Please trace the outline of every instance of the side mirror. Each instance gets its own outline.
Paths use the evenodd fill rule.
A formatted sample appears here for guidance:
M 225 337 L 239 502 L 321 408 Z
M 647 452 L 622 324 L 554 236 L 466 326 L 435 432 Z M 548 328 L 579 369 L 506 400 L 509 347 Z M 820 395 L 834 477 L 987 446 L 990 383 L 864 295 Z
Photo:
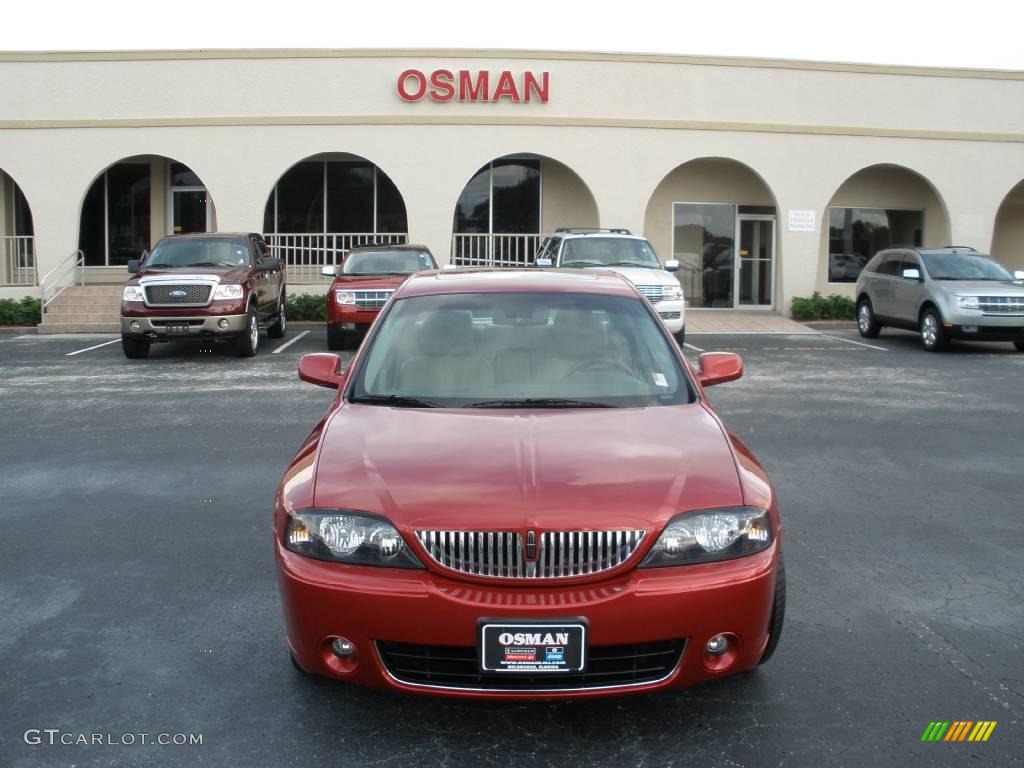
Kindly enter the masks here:
M 264 257 L 259 264 L 260 268 L 267 271 L 274 271 L 282 269 L 282 262 L 280 258 L 274 257 Z
M 676 259 L 670 259 L 665 261 L 664 267 L 665 271 L 670 272 L 677 272 L 680 268 L 680 262 Z
M 1016 270 L 1014 273 L 1014 279 L 1024 281 L 1024 270 Z
M 442 266 L 442 270 L 447 271 L 454 270 L 458 268 L 457 265 L 451 263 L 447 263 L 443 265 Z
M 340 387 L 344 381 L 346 374 L 341 369 L 341 359 L 339 355 L 328 353 L 311 353 L 301 357 L 298 364 L 298 376 L 302 380 L 319 386 L 336 389 Z
M 722 352 L 710 352 L 699 355 L 700 370 L 697 374 L 698 381 L 705 387 L 739 379 L 743 373 L 743 361 L 737 354 Z
M 908 268 L 902 270 L 902 277 L 905 279 L 920 281 L 921 277 L 920 271 L 916 268 Z
M 325 266 L 320 269 L 320 274 L 325 277 L 329 277 L 334 278 L 337 274 L 335 265 L 331 265 L 329 266 Z
M 127 263 L 127 269 L 130 274 L 137 274 L 140 270 L 141 259 L 130 259 Z

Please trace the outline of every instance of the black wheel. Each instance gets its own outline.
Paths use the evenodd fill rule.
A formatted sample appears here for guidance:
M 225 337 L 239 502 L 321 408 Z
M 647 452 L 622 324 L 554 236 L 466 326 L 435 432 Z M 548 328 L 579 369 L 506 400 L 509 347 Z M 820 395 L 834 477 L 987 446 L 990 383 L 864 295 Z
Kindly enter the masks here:
M 920 320 L 920 338 L 925 349 L 930 352 L 942 352 L 948 345 L 948 339 L 940 315 L 935 308 L 929 307 L 922 314 Z
M 673 335 L 680 348 L 684 347 L 685 341 L 685 326 Z
M 246 331 L 236 338 L 234 350 L 237 355 L 245 357 L 251 357 L 256 355 L 259 347 L 259 329 L 257 316 L 254 306 L 250 305 L 247 315 L 246 326 Z
M 873 307 L 870 300 L 864 296 L 859 302 L 857 308 L 857 318 L 858 330 L 861 336 L 867 338 L 875 338 L 880 334 L 881 326 L 873 311 Z
M 347 337 L 345 333 L 341 328 L 339 324 L 329 324 L 327 327 L 327 341 L 328 349 L 332 351 L 345 350 L 347 342 Z
M 146 341 L 124 337 L 121 338 L 123 353 L 128 359 L 137 359 L 146 358 L 149 353 L 150 344 Z
M 1024 352 L 1024 339 L 1020 339 L 1013 342 L 1015 347 L 1017 351 L 1021 351 Z
M 773 655 L 777 647 L 780 638 L 784 623 L 786 596 L 785 571 L 783 559 L 780 554 L 776 576 L 774 602 L 769 627 L 769 640 L 764 652 L 758 663 L 760 665 L 766 663 Z
M 287 322 L 286 315 L 286 297 L 283 289 L 279 297 L 278 308 L 278 313 L 275 320 L 267 329 L 269 338 L 279 339 L 285 336 Z

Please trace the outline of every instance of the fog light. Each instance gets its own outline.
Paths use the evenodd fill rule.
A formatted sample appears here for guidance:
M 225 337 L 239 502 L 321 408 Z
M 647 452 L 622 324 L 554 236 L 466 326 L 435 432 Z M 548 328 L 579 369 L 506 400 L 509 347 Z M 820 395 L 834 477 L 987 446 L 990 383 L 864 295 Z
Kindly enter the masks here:
M 720 656 L 728 650 L 729 642 L 727 636 L 720 634 L 711 638 L 706 644 L 705 650 L 709 654 L 715 656 Z
M 140 331 L 142 327 L 140 322 L 134 319 L 130 324 L 131 330 L 136 332 Z
M 356 655 L 356 647 L 352 642 L 344 638 L 339 637 L 334 640 L 331 645 L 331 650 L 338 658 L 345 659 L 349 659 Z
M 227 330 L 229 327 L 229 321 L 225 318 L 223 318 L 218 321 L 218 325 L 221 330 Z

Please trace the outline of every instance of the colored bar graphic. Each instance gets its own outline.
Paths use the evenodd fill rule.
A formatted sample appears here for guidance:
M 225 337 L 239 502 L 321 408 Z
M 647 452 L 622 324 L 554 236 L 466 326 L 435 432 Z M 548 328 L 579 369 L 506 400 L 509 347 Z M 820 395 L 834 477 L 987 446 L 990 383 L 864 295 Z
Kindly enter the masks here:
M 954 742 L 970 741 L 977 742 L 988 741 L 998 721 L 931 721 L 921 735 L 921 742 L 935 742 L 939 741 Z

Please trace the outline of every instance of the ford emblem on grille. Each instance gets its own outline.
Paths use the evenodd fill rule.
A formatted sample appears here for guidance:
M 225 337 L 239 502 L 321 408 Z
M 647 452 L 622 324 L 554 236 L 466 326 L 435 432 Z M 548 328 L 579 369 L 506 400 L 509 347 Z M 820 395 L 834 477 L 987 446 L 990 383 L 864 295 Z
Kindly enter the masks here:
M 177 289 L 169 292 L 169 297 L 176 299 L 182 299 L 187 297 L 187 293 L 185 290 Z

